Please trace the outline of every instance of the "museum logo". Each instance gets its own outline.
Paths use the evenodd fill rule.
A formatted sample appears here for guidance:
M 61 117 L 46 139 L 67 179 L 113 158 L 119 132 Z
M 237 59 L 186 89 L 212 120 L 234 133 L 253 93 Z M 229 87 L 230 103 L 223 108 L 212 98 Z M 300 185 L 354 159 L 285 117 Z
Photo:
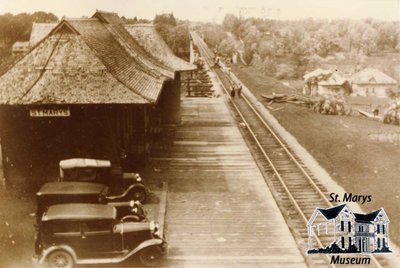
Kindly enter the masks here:
M 368 214 L 364 214 L 354 213 L 346 203 L 328 208 L 316 208 L 314 212 L 307 223 L 308 235 L 308 247 L 307 254 L 344 254 L 348 253 L 355 254 L 392 253 L 389 247 L 389 219 L 383 208 L 379 209 Z M 365 256 L 358 258 L 342 257 L 339 255 L 333 255 L 331 259 L 331 264 L 370 264 L 370 258 Z

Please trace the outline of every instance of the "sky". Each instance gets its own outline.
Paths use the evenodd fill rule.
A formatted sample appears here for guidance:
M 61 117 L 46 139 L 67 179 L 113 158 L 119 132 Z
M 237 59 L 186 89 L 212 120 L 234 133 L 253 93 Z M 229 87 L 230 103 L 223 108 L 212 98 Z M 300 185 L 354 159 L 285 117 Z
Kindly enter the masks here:
M 188 19 L 194 21 L 206 21 L 221 22 L 225 14 L 230 13 L 237 15 L 277 19 L 325 18 L 330 19 L 344 18 L 357 19 L 373 18 L 385 20 L 395 20 L 400 21 L 400 0 L 0 0 L 0 15 L 9 12 L 14 14 L 24 12 L 31 13 L 37 11 L 51 12 L 58 16 L 74 17 L 91 16 L 96 9 L 116 12 L 121 16 L 131 18 L 135 16 L 139 18 L 153 19 L 156 14 L 171 12 L 179 19 Z

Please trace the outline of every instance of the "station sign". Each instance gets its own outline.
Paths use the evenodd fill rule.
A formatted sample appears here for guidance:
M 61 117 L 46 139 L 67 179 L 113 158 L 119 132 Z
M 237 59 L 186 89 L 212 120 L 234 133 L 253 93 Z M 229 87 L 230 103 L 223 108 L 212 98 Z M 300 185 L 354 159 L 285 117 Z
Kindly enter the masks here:
M 69 108 L 38 108 L 34 109 L 30 109 L 29 111 L 30 117 L 68 117 L 70 116 L 70 112 Z

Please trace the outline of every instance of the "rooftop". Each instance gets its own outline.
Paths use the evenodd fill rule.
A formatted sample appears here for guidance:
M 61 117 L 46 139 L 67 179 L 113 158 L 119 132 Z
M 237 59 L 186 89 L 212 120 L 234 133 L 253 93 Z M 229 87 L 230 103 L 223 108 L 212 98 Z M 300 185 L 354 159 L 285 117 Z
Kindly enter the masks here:
M 344 77 L 337 72 L 333 72 L 330 76 L 325 79 L 323 79 L 317 83 L 320 85 L 330 86 L 337 85 L 335 86 L 340 86 L 346 83 L 348 81 Z
M 177 71 L 186 71 L 195 70 L 196 66 L 189 63 L 176 56 L 162 38 L 156 30 L 153 24 L 125 24 L 124 27 L 139 44 L 146 49 L 146 51 L 162 61 L 164 64 Z
M 44 184 L 36 194 L 37 196 L 50 195 L 67 195 L 74 194 L 78 195 L 89 194 L 100 194 L 108 188 L 105 185 L 101 184 L 85 182 L 49 182 Z
M 353 84 L 397 84 L 397 81 L 387 75 L 381 71 L 377 69 L 371 68 L 366 68 L 354 74 L 351 78 Z
M 381 210 L 380 208 L 379 210 L 377 210 L 368 214 L 362 214 L 354 213 L 357 222 L 359 222 L 369 223 L 373 222 Z
M 115 219 L 117 213 L 116 208 L 110 205 L 96 204 L 78 204 L 62 204 L 50 206 L 46 212 L 42 215 L 42 221 L 59 220 L 65 219 L 72 220 L 80 220 L 103 219 Z
M 122 19 L 114 13 L 97 11 L 92 18 L 82 19 L 64 19 L 53 29 L 26 55 L 11 67 L 0 79 L 0 105 L 65 104 L 138 104 L 156 103 L 163 87 L 165 81 L 174 79 L 175 69 L 165 64 L 140 46 L 122 25 Z
M 59 164 L 60 168 L 65 169 L 79 168 L 92 167 L 110 167 L 112 163 L 108 160 L 89 159 L 85 158 L 72 158 L 74 159 L 69 159 L 61 160 Z
M 332 73 L 332 71 L 318 68 L 318 69 L 315 70 L 304 75 L 303 77 L 304 81 L 306 81 L 313 77 L 317 77 L 325 75 L 328 75 Z
M 59 23 L 33 23 L 32 25 L 32 29 L 29 42 L 30 44 L 30 46 L 34 46 L 37 44 L 49 34 L 58 24 Z
M 337 217 L 337 216 L 342 210 L 346 205 L 347 204 L 342 204 L 333 207 L 324 209 L 322 208 L 318 208 L 318 209 L 324 217 L 328 220 L 332 219 Z

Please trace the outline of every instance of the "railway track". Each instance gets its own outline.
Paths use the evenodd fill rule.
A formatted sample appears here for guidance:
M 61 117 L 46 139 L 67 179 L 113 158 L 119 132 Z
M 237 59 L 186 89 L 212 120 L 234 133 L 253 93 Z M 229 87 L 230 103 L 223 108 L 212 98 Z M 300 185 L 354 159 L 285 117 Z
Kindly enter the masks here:
M 317 207 L 330 207 L 336 205 L 329 202 L 326 190 L 290 148 L 268 124 L 259 113 L 252 103 L 242 94 L 241 98 L 231 99 L 230 105 L 235 115 L 245 126 L 244 134 L 255 158 L 274 197 L 292 232 L 298 246 L 303 255 L 305 260 L 309 267 L 336 267 L 331 263 L 331 255 L 324 255 L 320 254 L 306 255 L 308 238 L 306 225 L 309 218 Z M 211 72 L 215 74 L 218 81 L 225 93 L 229 95 L 229 89 L 234 82 L 230 76 L 219 69 L 213 67 L 213 54 L 201 38 L 196 33 L 192 32 L 191 36 L 205 62 L 209 67 Z M 388 261 L 381 256 L 370 255 L 371 262 L 367 267 L 376 267 L 378 268 L 389 267 Z M 316 239 L 319 247 L 323 247 L 328 241 Z M 346 267 L 344 264 L 339 266 Z

